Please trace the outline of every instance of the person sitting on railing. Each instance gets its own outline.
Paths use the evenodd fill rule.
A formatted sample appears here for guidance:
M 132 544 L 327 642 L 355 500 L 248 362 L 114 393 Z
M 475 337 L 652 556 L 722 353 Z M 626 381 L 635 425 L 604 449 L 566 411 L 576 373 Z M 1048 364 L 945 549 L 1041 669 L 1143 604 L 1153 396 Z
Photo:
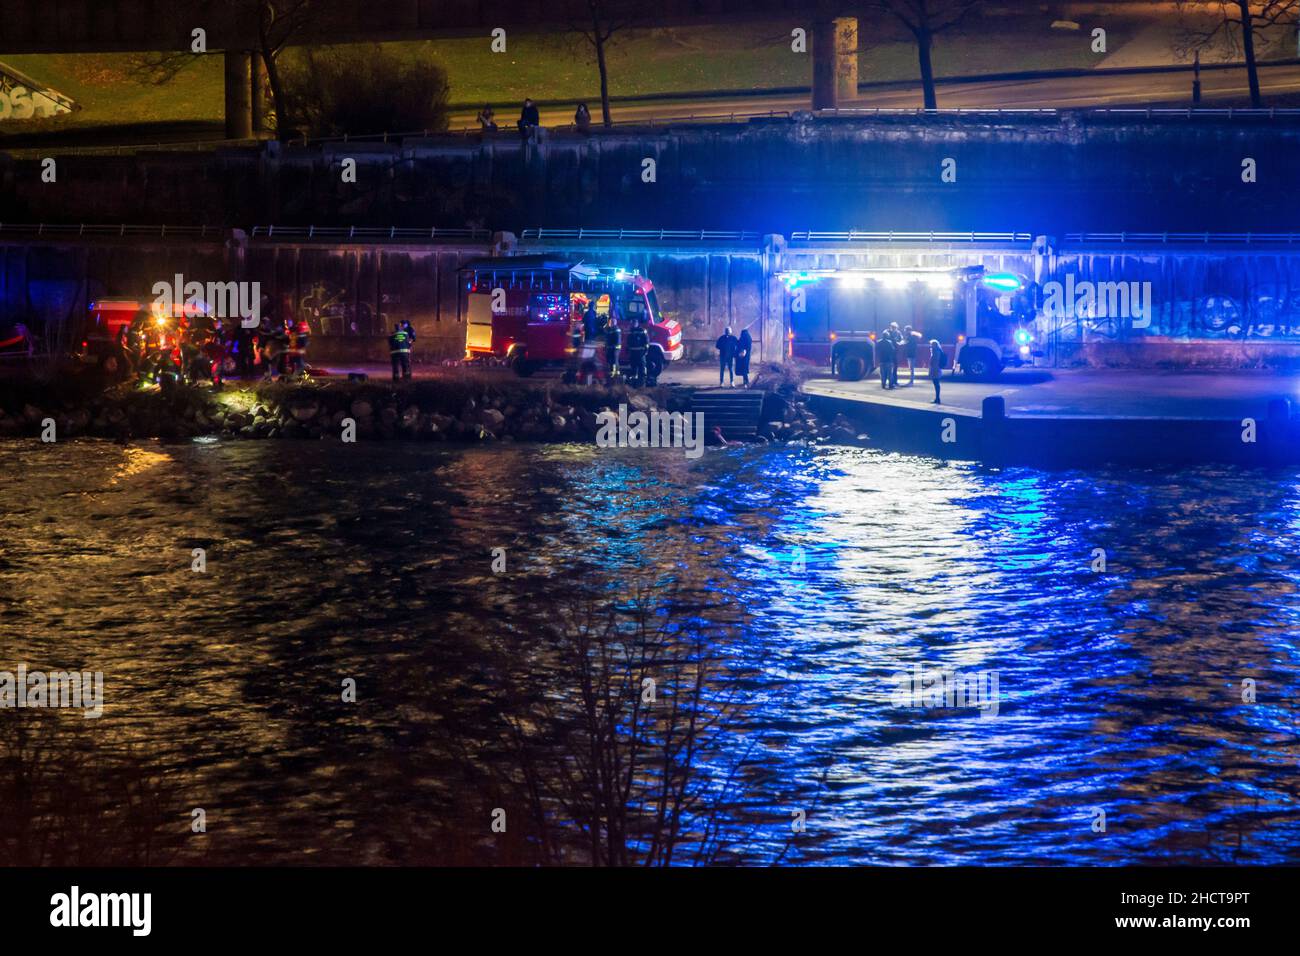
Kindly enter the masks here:
M 540 125 L 540 117 L 538 108 L 531 98 L 526 98 L 523 105 L 518 123 L 521 139 L 528 141 L 535 138 L 535 131 Z
M 580 102 L 577 107 L 574 118 L 575 124 L 579 132 L 585 133 L 589 132 L 591 124 L 591 115 L 588 107 L 585 102 Z

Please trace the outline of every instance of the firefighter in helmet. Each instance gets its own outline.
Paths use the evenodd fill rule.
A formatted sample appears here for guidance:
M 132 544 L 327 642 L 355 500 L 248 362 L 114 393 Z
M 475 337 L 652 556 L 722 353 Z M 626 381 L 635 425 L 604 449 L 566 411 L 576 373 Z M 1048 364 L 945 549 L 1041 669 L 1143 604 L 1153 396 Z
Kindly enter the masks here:
M 649 344 L 649 336 L 642 316 L 638 315 L 634 318 L 633 324 L 628 336 L 627 344 L 629 360 L 629 379 L 633 387 L 640 388 L 645 384 L 647 369 L 646 361 Z
M 611 381 L 620 375 L 619 357 L 622 341 L 622 333 L 619 325 L 617 312 L 611 296 L 610 308 L 604 326 L 605 354 L 607 373 L 607 380 Z
M 570 345 L 570 362 L 563 379 L 566 384 L 571 384 L 578 381 L 581 371 L 584 347 L 584 329 L 581 308 L 575 308 L 571 315 L 569 335 Z
M 411 342 L 408 334 L 398 322 L 394 327 L 393 333 L 389 337 L 390 355 L 393 381 L 398 381 L 399 375 L 403 379 L 411 379 L 410 358 Z

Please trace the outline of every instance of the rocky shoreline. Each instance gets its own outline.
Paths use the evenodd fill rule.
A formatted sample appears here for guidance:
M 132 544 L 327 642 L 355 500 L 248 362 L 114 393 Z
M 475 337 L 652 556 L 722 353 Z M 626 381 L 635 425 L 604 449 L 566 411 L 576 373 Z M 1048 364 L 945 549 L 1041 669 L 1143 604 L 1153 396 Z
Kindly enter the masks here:
M 165 390 L 143 390 L 128 384 L 100 390 L 75 381 L 66 385 L 30 383 L 0 389 L 0 437 L 107 438 L 121 441 L 150 438 L 181 440 L 204 436 L 246 439 L 341 439 L 350 420 L 356 440 L 421 440 L 468 443 L 497 442 L 593 442 L 598 434 L 598 413 L 626 405 L 629 411 L 688 412 L 693 389 L 676 385 L 637 390 L 623 386 L 568 386 L 555 382 L 523 381 L 467 372 L 442 378 L 392 384 L 323 379 L 272 383 L 229 383 L 223 388 L 177 385 Z M 860 445 L 866 439 L 842 415 L 824 424 L 806 404 L 795 383 L 778 378 L 768 382 L 757 442 L 825 441 Z

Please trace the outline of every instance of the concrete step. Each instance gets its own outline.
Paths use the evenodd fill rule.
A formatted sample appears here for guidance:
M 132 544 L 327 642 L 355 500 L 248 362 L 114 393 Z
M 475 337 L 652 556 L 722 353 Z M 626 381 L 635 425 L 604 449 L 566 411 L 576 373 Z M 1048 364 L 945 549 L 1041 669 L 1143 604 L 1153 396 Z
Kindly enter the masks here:
M 764 392 L 724 388 L 712 389 L 697 389 L 692 394 L 691 412 L 703 412 L 706 433 L 710 433 L 714 427 L 720 428 L 724 436 L 729 439 L 751 437 L 756 434 L 760 419 L 764 397 Z

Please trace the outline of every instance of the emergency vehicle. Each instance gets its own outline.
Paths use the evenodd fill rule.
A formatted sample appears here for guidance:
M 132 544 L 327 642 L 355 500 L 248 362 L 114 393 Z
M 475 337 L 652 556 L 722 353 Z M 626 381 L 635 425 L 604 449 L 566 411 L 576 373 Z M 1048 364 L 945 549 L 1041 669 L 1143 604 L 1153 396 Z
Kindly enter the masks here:
M 565 366 L 575 359 L 570 331 L 592 300 L 603 322 L 613 307 L 623 334 L 620 363 L 628 361 L 626 344 L 633 319 L 644 318 L 650 342 L 646 359 L 648 384 L 653 384 L 667 362 L 676 361 L 684 355 L 680 324 L 662 315 L 652 281 L 633 270 L 535 255 L 476 260 L 461 267 L 469 294 L 466 349 L 468 360 L 491 358 L 504 360 L 521 376 L 528 376 L 544 366 Z M 603 355 L 603 341 L 595 343 L 598 353 Z
M 895 321 L 901 329 L 909 325 L 923 336 L 918 361 L 923 366 L 927 361 L 929 339 L 938 339 L 947 355 L 949 367 L 957 367 L 966 378 L 984 381 L 995 379 L 1007 366 L 1029 365 L 1043 352 L 1037 347 L 1036 314 L 1025 278 L 1014 273 L 988 272 L 982 265 L 956 268 L 909 268 L 789 270 L 779 274 L 787 290 L 788 357 L 827 367 L 842 380 L 860 380 L 877 367 L 875 341 Z
M 208 310 L 203 303 L 174 305 L 171 315 L 165 315 L 156 303 L 143 300 L 105 298 L 89 303 L 87 318 L 78 347 L 73 350 L 73 360 L 84 366 L 95 366 L 106 376 L 112 378 L 121 377 L 128 372 L 123 356 L 133 325 L 136 333 L 152 347 L 169 347 L 175 352 L 175 362 L 180 362 L 180 334 L 188 324 L 204 319 Z

